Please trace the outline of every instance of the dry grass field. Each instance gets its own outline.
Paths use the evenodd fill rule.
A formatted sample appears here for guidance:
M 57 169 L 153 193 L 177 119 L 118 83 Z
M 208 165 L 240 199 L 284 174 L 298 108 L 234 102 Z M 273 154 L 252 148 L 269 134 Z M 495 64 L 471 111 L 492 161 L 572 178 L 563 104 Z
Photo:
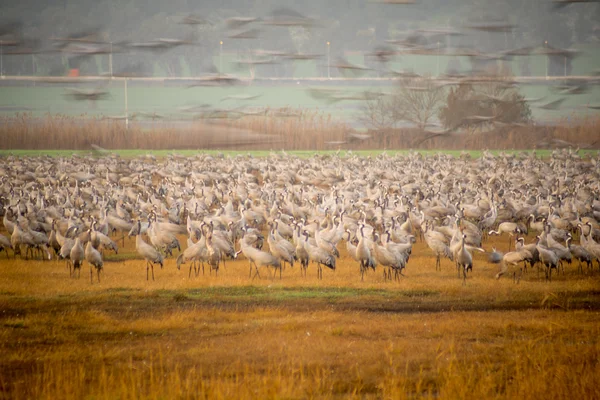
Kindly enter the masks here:
M 136 257 L 133 240 L 127 239 L 118 255 L 107 254 L 101 281 L 90 284 L 88 264 L 84 264 L 79 280 L 70 278 L 64 262 L 15 259 L 0 257 L 0 397 L 48 399 L 90 398 L 123 399 L 154 398 L 438 398 L 600 398 L 600 272 L 579 274 L 573 264 L 549 283 L 530 269 L 518 285 L 510 277 L 494 280 L 498 265 L 489 264 L 483 255 L 476 255 L 474 268 L 464 287 L 451 262 L 444 259 L 441 272 L 435 270 L 435 260 L 424 243 L 417 241 L 403 278 L 396 282 L 385 282 L 380 269 L 360 280 L 358 265 L 343 252 L 336 271 L 324 270 L 323 280 L 317 280 L 315 266 L 311 264 L 305 278 L 297 267 L 284 269 L 282 279 L 269 277 L 269 271 L 261 271 L 261 277 L 250 280 L 247 260 L 228 261 L 217 276 L 207 274 L 188 277 L 188 264 L 177 270 L 174 257 L 168 259 L 164 268 L 155 270 L 156 281 L 146 281 L 145 261 Z M 506 237 L 484 241 L 486 250 L 494 245 L 506 250 Z
M 0 117 L 0 150 L 24 149 L 33 150 L 89 150 L 95 145 L 108 149 L 135 149 L 140 150 L 163 149 L 195 149 L 248 150 L 282 149 L 289 150 L 338 150 L 411 149 L 417 147 L 421 149 L 470 150 L 495 149 L 499 150 L 565 148 L 600 149 L 600 141 L 597 133 L 600 122 L 597 118 L 573 118 L 567 123 L 554 126 L 500 126 L 490 131 L 433 136 L 415 128 L 391 129 L 358 133 L 349 126 L 336 120 L 328 113 L 316 111 L 307 111 L 285 108 L 266 110 L 266 115 L 237 117 L 222 115 L 219 119 L 201 118 L 180 124 L 166 121 L 149 122 L 145 125 L 137 125 L 134 121 L 127 130 L 123 120 L 114 121 L 83 115 L 79 118 L 61 115 L 47 115 L 41 118 L 34 118 L 29 114 Z

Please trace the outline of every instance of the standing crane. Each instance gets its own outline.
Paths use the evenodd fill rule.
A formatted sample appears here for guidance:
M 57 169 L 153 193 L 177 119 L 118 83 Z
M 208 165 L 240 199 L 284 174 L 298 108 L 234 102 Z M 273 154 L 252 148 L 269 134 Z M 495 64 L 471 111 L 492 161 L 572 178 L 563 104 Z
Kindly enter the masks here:
M 94 248 L 91 241 L 89 241 L 86 246 L 84 252 L 85 260 L 89 263 L 90 267 L 90 283 L 94 284 L 93 283 L 93 273 L 92 266 L 96 268 L 97 274 L 97 279 L 100 283 L 100 273 L 103 268 L 103 261 L 102 256 L 99 251 Z
M 146 262 L 147 276 L 147 280 L 149 280 L 149 273 L 150 267 L 152 270 L 152 277 L 154 281 L 154 264 L 159 264 L 162 269 L 163 267 L 164 259 L 161 253 L 159 252 L 153 247 L 144 241 L 141 236 L 141 222 L 138 218 L 138 231 L 136 237 L 136 249 L 137 253 L 143 257 Z
M 79 278 L 82 263 L 85 257 L 83 245 L 81 243 L 79 237 L 75 237 L 74 244 L 71 249 L 69 257 L 70 257 L 70 262 L 73 268 L 72 272 L 72 276 L 74 276 L 76 271 L 78 272 L 78 276 Z

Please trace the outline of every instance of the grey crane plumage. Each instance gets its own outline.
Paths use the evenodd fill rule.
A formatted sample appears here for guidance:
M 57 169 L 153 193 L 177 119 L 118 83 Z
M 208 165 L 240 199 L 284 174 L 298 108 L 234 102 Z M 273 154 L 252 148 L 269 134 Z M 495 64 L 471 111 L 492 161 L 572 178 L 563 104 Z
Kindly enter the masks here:
M 147 280 L 149 280 L 149 270 L 152 269 L 152 277 L 154 281 L 154 264 L 159 264 L 162 269 L 163 267 L 164 259 L 161 253 L 154 248 L 143 240 L 140 231 L 141 222 L 138 218 L 138 232 L 136 236 L 136 252 L 140 255 L 145 259 L 146 263 L 147 276 Z
M 283 265 L 287 262 L 292 268 L 294 264 L 295 249 L 291 243 L 286 240 L 277 241 L 274 235 L 275 227 L 269 231 L 267 238 L 267 242 L 269 246 L 270 251 L 275 257 L 279 258 Z M 288 245 L 284 245 L 285 242 Z
M 317 273 L 319 279 L 322 279 L 322 265 L 334 270 L 336 269 L 336 263 L 334 255 L 331 254 L 321 247 L 317 246 L 313 246 L 308 239 L 309 235 L 307 231 L 304 231 L 305 240 L 304 241 L 304 247 L 309 256 L 309 260 L 315 262 L 318 268 Z
M 508 237 L 509 243 L 508 250 L 510 251 L 512 247 L 512 238 L 516 232 L 516 234 L 523 233 L 527 234 L 526 228 L 521 224 L 513 222 L 503 222 L 499 224 L 499 225 L 497 230 L 490 230 L 487 235 L 500 235 L 503 233 L 508 233 Z
M 531 258 L 531 254 L 528 250 L 524 249 L 520 249 L 512 252 L 509 252 L 503 255 L 500 261 L 501 267 L 500 271 L 496 274 L 495 278 L 498 279 L 503 275 L 507 273 L 509 265 L 516 266 L 521 262 Z M 513 280 L 518 283 L 520 280 L 522 274 L 523 268 L 520 268 L 520 273 L 517 279 L 516 273 L 513 274 Z
M 89 263 L 90 267 L 90 283 L 93 283 L 93 274 L 92 267 L 95 267 L 97 274 L 97 279 L 100 283 L 100 273 L 103 268 L 103 261 L 102 256 L 99 251 L 94 248 L 91 241 L 89 241 L 85 248 L 84 254 L 85 260 Z
M 23 244 L 26 249 L 25 259 L 28 259 L 30 251 L 32 254 L 32 248 L 36 246 L 32 236 L 26 232 L 22 230 L 18 224 L 14 224 L 13 229 L 10 240 L 11 244 L 16 256 L 16 254 L 20 254 L 22 258 L 21 247 Z
M 431 229 L 426 225 L 427 229 L 424 233 L 424 238 L 429 248 L 433 251 L 436 256 L 436 270 L 441 270 L 441 256 L 448 258 L 452 261 L 455 259 L 448 245 L 444 242 L 445 238 L 442 234 Z
M 537 249 L 539 253 L 539 257 L 540 261 L 546 268 L 545 270 L 546 280 L 551 281 L 552 269 L 558 269 L 560 260 L 558 256 L 550 249 L 546 247 L 539 243 L 540 235 L 537 236 L 538 240 Z
M 384 280 L 392 280 L 392 271 L 394 271 L 394 276 L 397 280 L 404 266 L 404 260 L 385 247 L 380 245 L 375 241 L 379 238 L 376 237 L 374 241 L 371 242 L 371 247 L 372 255 L 375 260 L 375 263 L 382 266 L 384 269 Z
M 578 269 L 581 274 L 583 271 L 583 263 L 586 263 L 589 271 L 592 266 L 592 260 L 593 260 L 592 256 L 583 246 L 579 245 L 571 244 L 572 237 L 568 237 L 566 241 L 567 247 L 571 253 L 573 258 L 579 261 Z
M 215 270 L 215 274 L 218 274 L 219 265 L 221 262 L 222 255 L 221 254 L 221 250 L 213 244 L 213 231 L 212 227 L 207 227 L 205 233 L 206 242 L 207 262 L 210 268 L 210 271 Z
M 524 261 L 525 261 L 525 272 L 527 264 L 532 268 L 539 262 L 539 252 L 537 249 L 537 244 L 533 243 L 525 244 L 523 237 L 517 237 L 515 244 L 515 251 L 519 251 L 523 249 L 528 251 L 531 257 L 527 257 Z M 539 268 L 538 271 L 539 273 Z
M 248 244 L 245 237 L 240 238 L 239 240 L 242 253 L 249 261 L 250 265 L 250 275 L 253 280 L 256 276 L 260 277 L 259 272 L 259 267 L 271 267 L 281 270 L 281 264 L 279 259 L 270 253 L 258 249 Z M 254 265 L 256 272 L 254 276 L 252 276 L 252 265 Z M 280 273 L 281 278 L 281 272 Z
M 361 281 L 364 280 L 364 275 L 368 268 L 375 270 L 377 263 L 371 252 L 371 245 L 372 241 L 366 238 L 364 231 L 365 226 L 361 223 L 359 230 L 359 241 L 356 247 L 356 257 L 360 264 Z
M 190 267 L 188 277 L 191 277 L 192 266 L 195 270 L 195 263 L 199 261 L 202 263 L 202 269 L 204 274 L 204 262 L 207 261 L 207 252 L 205 238 L 204 236 L 195 243 L 187 247 L 184 251 L 179 254 L 176 261 L 178 270 L 179 270 L 181 265 L 189 261 L 193 261 Z M 198 273 L 196 269 L 196 274 Z
M 473 262 L 473 258 L 471 253 L 467 249 L 465 245 L 465 240 L 467 236 L 464 234 L 462 234 L 460 242 L 460 246 L 454 256 L 459 270 L 462 269 L 463 275 L 463 285 L 466 284 L 467 272 L 468 270 L 472 270 Z
M 13 250 L 13 247 L 10 241 L 10 239 L 5 236 L 1 234 L 0 235 L 0 251 L 2 251 L 2 250 L 6 252 L 7 260 L 9 257 L 8 252 L 8 248 L 9 249 Z
M 149 228 L 146 232 L 152 244 L 157 249 L 165 251 L 165 255 L 172 255 L 172 251 L 175 249 L 181 250 L 179 241 L 175 235 L 170 232 L 163 230 L 159 228 L 155 214 L 151 214 L 149 218 Z M 141 230 L 141 224 L 140 226 L 140 232 Z
M 84 249 L 79 237 L 76 237 L 74 241 L 73 247 L 71 248 L 69 257 L 70 263 L 73 269 L 71 274 L 73 277 L 76 271 L 79 277 L 82 264 L 85 258 Z

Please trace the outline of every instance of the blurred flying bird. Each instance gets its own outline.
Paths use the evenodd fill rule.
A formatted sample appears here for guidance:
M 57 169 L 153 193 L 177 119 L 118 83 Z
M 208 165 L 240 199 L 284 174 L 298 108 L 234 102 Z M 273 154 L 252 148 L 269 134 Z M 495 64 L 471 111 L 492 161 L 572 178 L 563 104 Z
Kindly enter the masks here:
M 193 82 L 186 87 L 190 88 L 200 86 L 210 86 L 227 85 L 231 85 L 240 84 L 241 80 L 237 77 L 227 74 L 214 73 L 213 74 L 209 74 L 196 78 L 190 80 Z
M 528 56 L 536 49 L 533 47 L 524 47 L 520 48 L 514 49 L 504 51 L 504 54 L 508 56 Z
M 559 48 L 550 46 L 546 44 L 545 46 L 541 46 L 537 47 L 534 51 L 535 54 L 552 56 L 556 56 L 565 57 L 571 59 L 576 57 L 580 55 L 582 51 L 568 48 Z
M 247 59 L 242 60 L 242 59 L 234 61 L 233 63 L 234 63 L 237 69 L 243 69 L 249 67 L 247 66 L 263 65 L 276 64 L 278 63 L 274 58 L 270 57 L 269 58 Z
M 317 54 L 297 53 L 287 53 L 283 55 L 284 58 L 294 60 L 311 60 L 316 59 L 322 57 L 322 54 Z
M 53 41 L 58 42 L 69 42 L 90 43 L 94 43 L 98 44 L 107 43 L 106 39 L 105 34 L 102 33 L 102 28 L 98 26 L 92 28 L 72 33 L 65 37 L 56 37 L 52 38 Z
M 415 0 L 369 0 L 369 2 L 374 3 L 382 4 L 397 5 L 408 5 L 415 4 Z
M 372 138 L 373 137 L 369 134 L 351 133 L 347 135 L 348 141 L 349 143 L 356 142 L 361 142 Z
M 163 119 L 166 117 L 162 114 L 160 114 L 155 111 L 151 112 L 140 112 L 136 114 L 146 119 L 150 119 L 154 120 L 159 119 Z
M 349 61 L 342 57 L 338 57 L 335 63 L 330 65 L 332 67 L 337 68 L 340 73 L 344 76 L 349 77 L 355 77 L 363 75 L 368 71 L 372 69 L 365 66 L 350 63 Z
M 282 26 L 298 26 L 309 27 L 317 25 L 317 21 L 315 19 L 307 17 L 296 11 L 288 8 L 279 8 L 272 11 L 267 17 L 262 20 L 263 23 L 267 25 Z
M 597 3 L 600 1 L 596 0 L 554 0 L 552 1 L 553 5 L 553 9 L 556 10 L 560 10 L 570 5 L 580 3 Z
M 195 113 L 203 111 L 205 111 L 211 107 L 210 104 L 204 103 L 203 104 L 186 106 L 179 108 L 180 111 L 188 113 Z
M 259 32 L 260 34 L 261 30 L 257 28 L 254 28 L 243 31 L 231 33 L 227 35 L 228 38 L 235 39 L 255 39 L 259 37 Z
M 135 49 L 155 51 L 162 52 L 182 45 L 186 45 L 195 44 L 192 40 L 188 39 L 159 38 L 154 40 L 146 42 L 133 42 L 128 44 L 128 46 Z
M 489 22 L 491 23 L 468 25 L 467 28 L 474 30 L 496 33 L 510 33 L 513 29 L 517 27 L 516 25 L 502 22 Z
M 248 24 L 253 22 L 260 21 L 260 19 L 255 17 L 232 17 L 225 20 L 225 24 L 228 30 L 229 29 L 237 29 Z
M 590 91 L 591 87 L 585 82 L 580 82 L 572 81 L 567 84 L 554 87 L 554 89 L 558 91 L 558 94 L 563 95 L 575 95 L 584 94 Z
M 233 95 L 228 95 L 220 99 L 222 100 L 219 101 L 232 100 L 246 100 L 244 101 L 252 100 L 256 99 L 262 96 L 262 94 L 255 95 L 243 94 L 231 94 Z
M 389 62 L 392 58 L 396 56 L 398 53 L 392 46 L 381 45 L 376 47 L 373 51 L 366 54 L 366 56 L 370 57 L 374 57 L 378 62 L 385 63 Z
M 179 22 L 180 24 L 191 25 L 203 25 L 210 24 L 212 23 L 208 20 L 200 16 L 193 14 L 189 14 L 189 15 L 182 18 Z
M 403 78 L 419 78 L 422 76 L 418 74 L 411 70 L 400 70 L 388 69 L 390 70 L 386 71 L 386 75 L 394 77 Z
M 564 98 L 559 98 L 559 99 L 539 105 L 536 107 L 538 108 L 546 110 L 557 110 L 560 106 L 565 100 Z
M 13 35 L 20 35 L 23 26 L 23 22 L 19 20 L 11 20 L 13 21 L 8 21 L 1 24 L 0 25 L 0 37 L 4 36 Z
M 99 100 L 103 100 L 107 99 L 110 95 L 108 91 L 97 89 L 85 89 L 71 88 L 67 88 L 68 93 L 65 94 L 65 97 L 71 98 L 78 101 L 87 100 L 94 101 Z

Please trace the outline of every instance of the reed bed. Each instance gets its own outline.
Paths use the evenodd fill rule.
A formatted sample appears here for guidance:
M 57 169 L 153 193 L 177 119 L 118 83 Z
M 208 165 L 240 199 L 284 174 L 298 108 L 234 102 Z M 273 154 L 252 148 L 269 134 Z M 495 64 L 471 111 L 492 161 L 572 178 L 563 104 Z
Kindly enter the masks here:
M 20 114 L 0 119 L 0 149 L 54 150 L 87 150 L 94 145 L 109 149 L 222 149 L 245 150 L 272 149 L 301 150 L 329 150 L 338 148 L 357 150 L 386 149 L 408 149 L 412 148 L 457 150 L 553 148 L 562 147 L 600 148 L 600 143 L 597 132 L 600 122 L 599 118 L 589 118 L 553 126 L 503 126 L 484 132 L 464 132 L 437 136 L 415 129 L 391 129 L 357 134 L 348 125 L 332 119 L 331 115 L 322 112 L 285 109 L 270 109 L 263 115 L 237 116 L 233 118 L 211 119 L 205 118 L 177 123 L 166 121 L 147 121 L 142 124 L 132 120 L 127 129 L 123 120 L 109 120 L 84 115 L 77 117 L 61 115 L 48 115 L 42 118 L 35 118 L 28 114 Z

